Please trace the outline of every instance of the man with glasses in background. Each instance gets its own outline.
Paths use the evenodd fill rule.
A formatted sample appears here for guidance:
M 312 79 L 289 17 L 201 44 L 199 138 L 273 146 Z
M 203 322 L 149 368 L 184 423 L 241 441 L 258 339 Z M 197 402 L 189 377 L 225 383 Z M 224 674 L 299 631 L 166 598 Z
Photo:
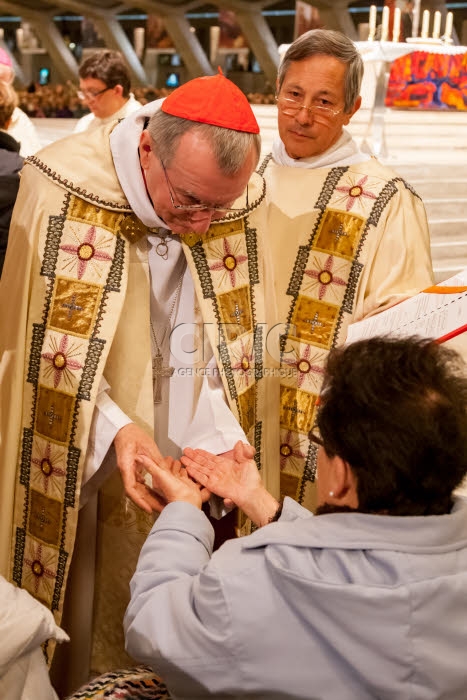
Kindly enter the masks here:
M 78 133 L 111 122 L 117 121 L 138 110 L 142 106 L 130 91 L 131 87 L 129 70 L 123 57 L 119 52 L 105 49 L 94 53 L 84 60 L 79 67 L 80 88 L 78 92 L 78 97 L 89 109 L 91 113 L 81 117 L 77 123 L 74 132 Z
M 233 401 L 252 410 L 242 425 L 262 458 L 265 483 L 276 497 L 287 495 L 313 510 L 315 504 L 316 451 L 307 436 L 316 421 L 317 401 L 328 350 L 345 342 L 348 325 L 411 296 L 433 283 L 428 224 L 422 200 L 400 176 L 360 150 L 345 128 L 361 105 L 360 89 L 364 64 L 353 42 L 339 32 L 316 29 L 303 34 L 289 48 L 281 64 L 277 80 L 278 134 L 270 154 L 258 169 L 266 181 L 266 205 L 252 214 L 250 225 L 259 232 L 257 249 L 270 259 L 263 277 L 255 264 L 258 253 L 244 257 L 242 263 L 251 294 L 239 294 L 231 302 L 243 327 L 241 352 L 238 339 L 233 338 L 227 354 L 221 346 L 218 359 L 231 379 L 229 393 Z M 210 317 L 213 329 L 226 303 L 214 269 L 207 272 L 199 251 L 190 258 L 205 320 Z M 276 341 L 269 331 L 263 347 L 251 327 L 266 323 L 267 330 L 277 328 Z M 264 373 L 267 361 L 273 365 L 280 371 Z M 232 373 L 231 368 L 238 365 L 250 371 Z M 228 238 L 216 241 L 219 248 L 228 246 Z M 209 241 L 201 244 L 208 256 Z M 254 442 L 248 428 L 255 426 Z M 214 311 L 212 289 L 217 292 Z
M 204 329 L 179 235 L 216 237 L 217 227 L 233 230 L 264 200 L 264 181 L 254 173 L 260 154 L 259 127 L 244 94 L 222 75 L 191 80 L 162 101 L 152 102 L 121 121 L 67 137 L 47 147 L 24 167 L 0 289 L 2 440 L 0 573 L 38 597 L 55 612 L 58 623 L 65 604 L 63 624 L 72 641 L 57 652 L 52 669 L 56 689 L 63 697 L 88 679 L 90 674 L 128 665 L 123 645 L 122 618 L 128 599 L 128 585 L 141 546 L 153 523 L 152 511 L 162 505 L 137 479 L 136 457 L 144 453 L 157 461 L 167 456 L 178 457 L 185 446 L 201 447 L 218 454 L 228 453 L 244 434 L 228 407 Z M 225 265 L 226 275 L 235 263 L 234 249 L 206 265 Z M 8 549 L 14 552 L 8 565 Z

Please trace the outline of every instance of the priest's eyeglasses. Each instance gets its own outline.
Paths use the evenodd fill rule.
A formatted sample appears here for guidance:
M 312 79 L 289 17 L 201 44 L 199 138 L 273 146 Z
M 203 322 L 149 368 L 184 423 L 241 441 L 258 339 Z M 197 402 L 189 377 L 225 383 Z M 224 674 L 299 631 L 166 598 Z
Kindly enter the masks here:
M 246 196 L 245 205 L 241 207 L 224 207 L 205 203 L 187 204 L 180 204 L 175 202 L 175 191 L 169 180 L 165 165 L 162 160 L 159 158 L 166 181 L 171 203 L 174 209 L 181 211 L 192 212 L 216 212 L 220 213 L 237 212 L 243 211 L 246 207 L 248 210 L 249 202 L 248 184 L 246 190 Z
M 101 90 L 96 92 L 88 90 L 81 90 L 77 91 L 77 95 L 80 100 L 91 100 L 96 98 L 107 91 L 113 88 L 109 87 L 105 87 L 105 88 Z
M 288 116 L 294 116 L 303 109 L 307 110 L 316 120 L 326 122 L 332 121 L 333 118 L 343 111 L 342 109 L 336 110 L 328 107 L 316 105 L 309 107 L 295 99 L 286 97 L 279 95 L 275 97 L 278 107 L 282 113 Z

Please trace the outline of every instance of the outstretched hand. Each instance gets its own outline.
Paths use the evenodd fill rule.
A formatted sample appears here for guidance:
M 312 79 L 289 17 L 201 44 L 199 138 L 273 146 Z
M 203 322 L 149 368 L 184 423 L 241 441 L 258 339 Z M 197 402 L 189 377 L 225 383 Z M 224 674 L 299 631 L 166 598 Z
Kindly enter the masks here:
M 211 495 L 209 491 L 193 481 L 187 473 L 186 469 L 182 468 L 180 461 L 167 457 L 158 463 L 144 455 L 140 455 L 137 459 L 140 470 L 139 480 L 145 483 L 146 487 L 151 493 L 154 499 L 158 501 L 159 506 L 153 509 L 160 512 L 167 503 L 178 501 L 190 502 L 200 509 L 203 502 L 207 501 Z M 150 475 L 150 487 L 148 483 L 148 479 L 142 475 L 142 471 Z
M 276 511 L 279 504 L 265 489 L 253 458 L 255 451 L 252 447 L 239 441 L 235 445 L 232 456 L 221 455 L 217 456 L 203 450 L 197 449 L 185 448 L 181 461 L 185 466 L 190 476 L 213 493 L 223 498 L 226 503 L 232 502 L 239 507 L 259 526 L 266 524 Z

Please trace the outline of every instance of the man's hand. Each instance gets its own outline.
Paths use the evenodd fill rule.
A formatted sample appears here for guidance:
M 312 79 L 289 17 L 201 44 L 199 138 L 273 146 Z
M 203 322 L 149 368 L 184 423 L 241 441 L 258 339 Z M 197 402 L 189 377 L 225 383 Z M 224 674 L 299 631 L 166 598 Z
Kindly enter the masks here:
M 189 476 L 179 461 L 168 457 L 159 464 L 146 456 L 142 455 L 137 458 L 138 463 L 142 466 L 145 472 L 149 473 L 152 479 L 152 489 L 165 505 L 168 503 L 176 501 L 183 501 L 193 504 L 196 508 L 201 508 L 202 503 L 210 497 L 210 492 L 194 482 Z
M 232 458 L 221 455 L 217 456 L 203 450 L 186 448 L 181 459 L 191 477 L 217 495 L 233 503 L 239 507 L 259 526 L 266 524 L 271 516 L 276 512 L 279 504 L 267 491 L 263 486 L 259 472 L 253 459 L 254 450 L 250 445 L 246 445 L 239 441 L 234 447 Z
M 153 496 L 143 483 L 139 483 L 137 459 L 142 455 L 149 457 L 158 464 L 162 463 L 163 458 L 155 442 L 136 424 L 130 423 L 119 430 L 114 439 L 114 444 L 117 460 L 117 464 L 121 472 L 124 488 L 127 495 L 134 503 L 148 513 L 155 511 L 160 512 L 164 504 Z

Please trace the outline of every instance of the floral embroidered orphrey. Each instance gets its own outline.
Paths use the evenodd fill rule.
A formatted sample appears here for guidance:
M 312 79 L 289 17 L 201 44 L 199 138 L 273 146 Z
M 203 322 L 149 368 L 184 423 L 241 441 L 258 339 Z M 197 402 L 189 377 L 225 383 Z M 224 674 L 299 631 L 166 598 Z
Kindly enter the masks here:
M 208 331 L 220 365 L 231 407 L 257 451 L 256 458 L 268 488 L 277 494 L 290 496 L 311 509 L 315 504 L 316 448 L 307 437 L 316 420 L 317 403 L 329 349 L 345 342 L 348 324 L 418 292 L 432 283 L 428 228 L 421 200 L 405 181 L 373 159 L 357 165 L 312 170 L 278 166 L 267 156 L 259 171 L 266 180 L 266 205 L 240 220 L 213 225 L 206 236 L 190 235 L 183 236 Z M 240 530 L 246 531 L 246 524 L 241 520 Z

